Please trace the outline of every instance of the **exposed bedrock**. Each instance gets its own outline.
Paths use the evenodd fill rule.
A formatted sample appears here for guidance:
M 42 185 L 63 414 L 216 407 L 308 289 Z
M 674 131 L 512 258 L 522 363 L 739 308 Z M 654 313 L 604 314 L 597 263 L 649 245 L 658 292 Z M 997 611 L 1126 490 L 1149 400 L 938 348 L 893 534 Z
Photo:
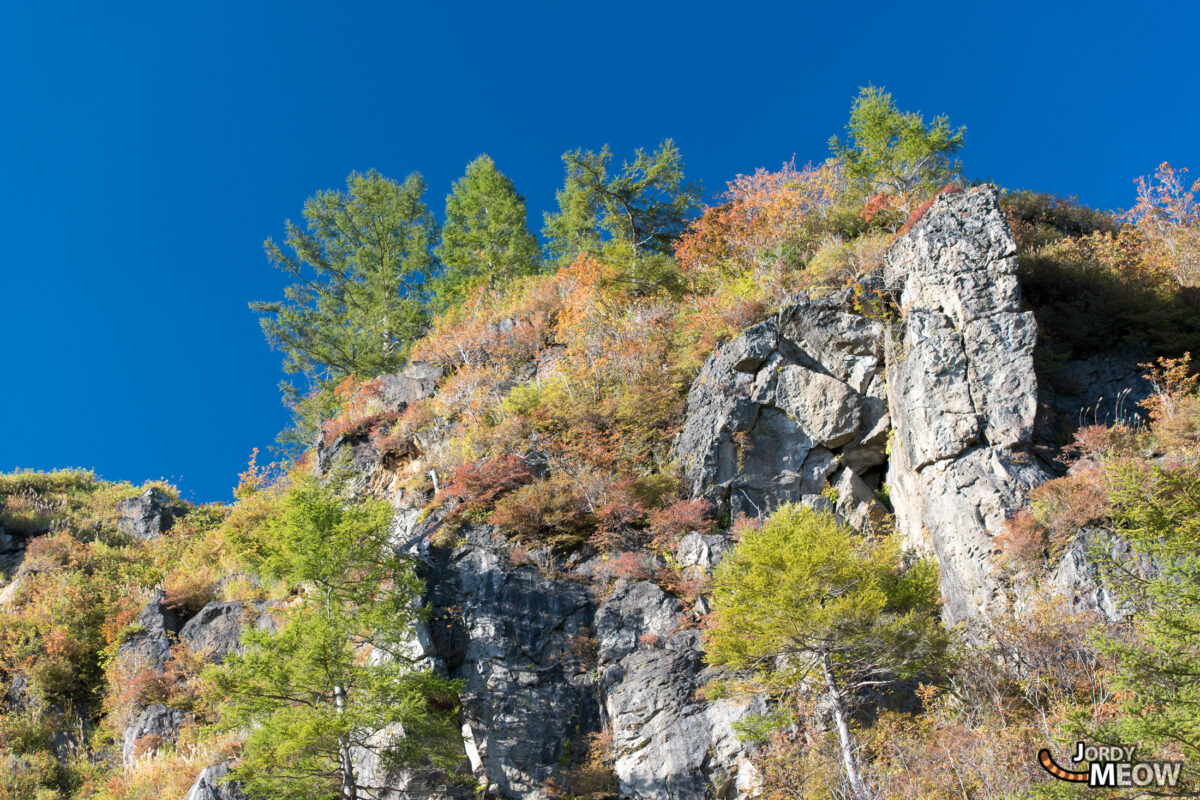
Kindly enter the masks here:
M 1032 313 L 1022 311 L 1014 242 L 991 186 L 941 195 L 910 232 L 896 242 L 886 255 L 885 282 L 899 295 L 900 322 L 890 335 L 887 375 L 894 439 L 887 475 L 898 528 L 912 547 L 938 556 L 949 623 L 987 613 L 1005 602 L 995 574 L 997 549 L 993 541 L 1011 510 L 1022 505 L 1027 491 L 1047 477 L 1030 454 L 1038 393 L 1032 359 L 1037 329 Z
M 783 503 L 800 502 L 835 510 L 858 528 L 865 527 L 886 511 L 874 496 L 881 484 L 889 422 L 884 382 L 883 323 L 855 310 L 854 294 L 848 291 L 834 297 L 799 301 L 723 346 L 708 359 L 688 394 L 686 420 L 675 448 L 693 496 L 709 498 L 732 515 L 764 515 Z

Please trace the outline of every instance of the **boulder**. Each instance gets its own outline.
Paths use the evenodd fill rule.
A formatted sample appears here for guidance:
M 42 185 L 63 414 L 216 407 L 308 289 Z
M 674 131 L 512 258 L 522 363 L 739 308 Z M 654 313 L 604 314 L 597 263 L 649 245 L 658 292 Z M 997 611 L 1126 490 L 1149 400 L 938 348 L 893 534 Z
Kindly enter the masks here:
M 246 796 L 242 790 L 240 782 L 228 780 L 232 765 L 231 761 L 225 761 L 218 764 L 206 767 L 201 772 L 183 800 L 246 800 Z
M 231 653 L 240 650 L 240 638 L 243 627 L 247 624 L 253 624 L 258 627 L 273 627 L 273 619 L 266 612 L 269 604 L 259 601 L 245 603 L 234 601 L 222 602 L 211 602 L 206 605 L 179 630 L 178 640 L 188 643 L 194 652 L 202 654 L 206 661 L 219 664 Z
M 124 534 L 143 540 L 155 539 L 170 529 L 176 519 L 185 513 L 185 507 L 174 501 L 164 492 L 156 488 L 149 488 L 136 497 L 120 501 L 115 506 L 117 513 L 117 527 Z
M 165 595 L 161 589 L 156 590 L 139 616 L 137 623 L 140 629 L 126 638 L 118 647 L 117 657 L 123 671 L 128 675 L 143 667 L 161 671 L 166 663 L 174 636 L 178 634 L 184 622 L 174 611 L 165 604 Z

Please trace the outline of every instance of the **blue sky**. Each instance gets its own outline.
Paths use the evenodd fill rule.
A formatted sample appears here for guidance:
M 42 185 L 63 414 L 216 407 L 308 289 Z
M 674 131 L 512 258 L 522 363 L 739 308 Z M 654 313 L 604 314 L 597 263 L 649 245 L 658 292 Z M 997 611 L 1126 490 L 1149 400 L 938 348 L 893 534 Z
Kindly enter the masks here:
M 642 2 L 596 3 L 6 3 L 0 6 L 0 216 L 4 246 L 0 259 L 0 469 L 83 466 L 120 481 L 167 477 L 194 500 L 227 499 L 252 447 L 267 447 L 286 420 L 278 396 L 279 356 L 266 348 L 246 302 L 279 297 L 284 279 L 266 264 L 260 245 L 318 189 L 340 187 L 348 171 L 375 168 L 396 178 L 422 170 L 436 210 L 469 159 L 487 151 L 527 197 L 535 220 L 552 205 L 563 150 L 611 143 L 617 156 L 673 136 L 709 198 L 738 172 L 824 158 L 828 136 L 841 132 L 851 99 L 861 84 L 886 85 L 902 107 L 967 125 L 966 171 L 1008 185 L 1073 195 L 1102 208 L 1128 205 L 1134 179 L 1164 160 L 1200 171 L 1198 66 L 1191 42 L 1200 14 L 1191 3 L 925 2 L 911 15 L 905 3 Z

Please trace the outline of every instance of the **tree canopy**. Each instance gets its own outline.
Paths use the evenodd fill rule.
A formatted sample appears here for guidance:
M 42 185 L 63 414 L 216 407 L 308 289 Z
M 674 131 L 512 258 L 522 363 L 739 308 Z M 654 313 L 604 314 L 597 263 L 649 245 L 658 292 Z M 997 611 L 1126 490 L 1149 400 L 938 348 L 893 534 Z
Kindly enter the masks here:
M 517 193 L 511 180 L 498 170 L 493 160 L 485 154 L 470 162 L 464 176 L 457 181 L 447 199 L 440 243 L 434 252 L 440 263 L 440 272 L 431 282 L 432 295 L 436 306 L 444 308 L 460 302 L 470 290 L 479 286 L 497 286 L 519 276 L 537 273 L 539 266 L 539 248 L 536 239 L 528 229 L 525 198 Z
M 284 494 L 278 512 L 268 522 L 256 557 L 261 575 L 294 584 L 302 598 L 286 610 L 280 630 L 250 629 L 243 634 L 246 653 L 234 655 L 208 675 L 225 703 L 222 720 L 225 727 L 249 730 L 236 775 L 251 798 L 320 800 L 374 798 L 384 788 L 369 784 L 360 765 L 364 759 L 377 759 L 385 769 L 430 765 L 451 769 L 457 750 L 456 684 L 419 664 L 410 651 L 420 613 L 421 584 L 412 567 L 391 550 L 388 541 L 393 509 L 382 501 L 350 503 L 331 488 L 303 478 Z
M 288 220 L 283 248 L 270 238 L 263 244 L 269 261 L 297 282 L 286 288 L 283 301 L 251 302 L 270 345 L 284 354 L 284 372 L 304 375 L 312 383 L 340 379 L 349 375 L 372 376 L 401 368 L 411 342 L 423 332 L 427 319 L 424 295 L 433 264 L 432 246 L 436 237 L 436 223 L 422 200 L 426 187 L 420 173 L 412 173 L 400 184 L 373 171 L 349 174 L 346 191 L 321 191 L 309 199 L 303 208 L 304 229 Z
M 847 179 L 856 185 L 864 198 L 878 192 L 891 195 L 904 205 L 910 204 L 916 195 L 927 196 L 960 177 L 961 164 L 955 157 L 965 139 L 966 127 L 953 128 L 947 115 L 936 116 L 928 126 L 919 112 L 903 112 L 898 109 L 890 93 L 874 86 L 863 87 L 853 102 L 850 117 L 846 126 L 847 142 L 842 142 L 836 135 L 830 139 L 830 149 L 841 160 Z
M 751 671 L 755 684 L 800 703 L 806 685 L 817 681 L 829 703 L 851 792 L 860 800 L 872 796 L 862 779 L 850 726 L 852 712 L 862 691 L 885 686 L 937 667 L 944 658 L 949 638 L 940 623 L 936 565 L 925 560 L 906 568 L 894 541 L 869 539 L 837 523 L 832 517 L 801 506 L 782 506 L 758 530 L 749 530 L 715 571 L 713 596 L 714 624 L 707 637 L 707 659 L 713 664 Z
M 689 213 L 699 205 L 699 185 L 685 181 L 681 154 L 673 141 L 668 138 L 651 153 L 638 149 L 632 162 L 624 162 L 619 173 L 610 174 L 612 154 L 607 144 L 598 152 L 580 149 L 567 152 L 562 156 L 566 171 L 564 186 L 557 193 L 559 212 L 546 214 L 543 232 L 549 257 L 560 262 L 570 262 L 581 253 L 598 253 L 605 241 L 625 247 L 633 259 L 646 255 L 670 255 L 675 239 L 683 232 Z

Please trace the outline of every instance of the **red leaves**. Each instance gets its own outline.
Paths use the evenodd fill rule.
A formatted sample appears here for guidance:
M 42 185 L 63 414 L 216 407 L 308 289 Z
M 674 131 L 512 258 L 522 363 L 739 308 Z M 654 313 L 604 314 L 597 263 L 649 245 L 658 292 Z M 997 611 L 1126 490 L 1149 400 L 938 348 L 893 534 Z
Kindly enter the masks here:
M 459 501 L 454 513 L 470 517 L 479 515 L 491 509 L 501 496 L 530 482 L 533 478 L 524 461 L 519 456 L 511 455 L 504 458 L 470 462 L 455 467 L 452 480 L 443 493 L 445 499 Z

